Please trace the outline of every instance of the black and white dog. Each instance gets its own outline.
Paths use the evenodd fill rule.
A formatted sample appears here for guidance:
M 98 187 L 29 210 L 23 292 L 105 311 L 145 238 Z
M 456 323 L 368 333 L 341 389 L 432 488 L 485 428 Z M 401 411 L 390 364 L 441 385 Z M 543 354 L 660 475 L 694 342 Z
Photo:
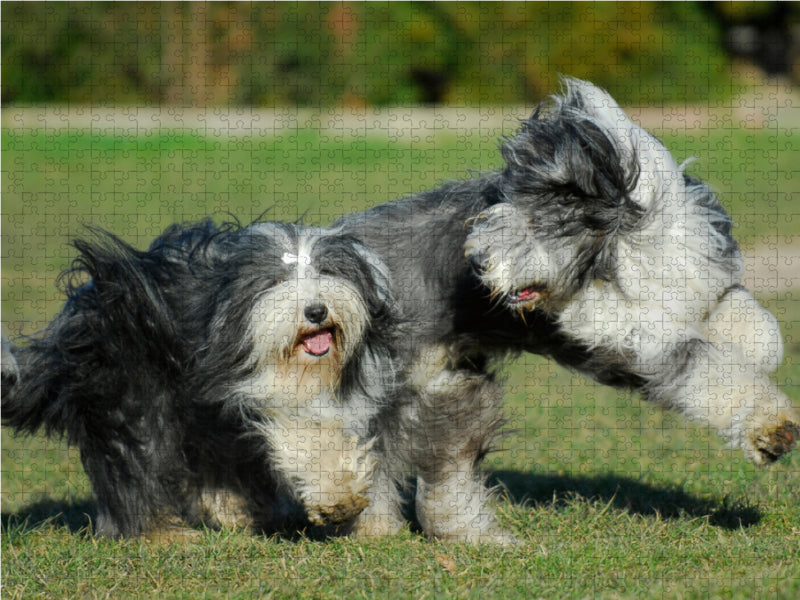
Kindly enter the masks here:
M 158 536 L 181 531 L 182 524 L 235 525 L 271 530 L 339 523 L 366 534 L 376 532 L 369 513 L 358 517 L 369 504 L 373 514 L 396 508 L 392 485 L 375 486 L 384 495 L 370 498 L 370 483 L 388 478 L 385 467 L 377 467 L 376 446 L 385 444 L 376 418 L 389 404 L 397 374 L 393 346 L 397 325 L 388 273 L 380 258 L 347 234 L 262 221 L 243 228 L 233 225 L 218 227 L 209 222 L 169 228 L 142 253 L 109 234 L 98 231 L 92 240 L 76 240 L 79 257 L 64 277 L 68 299 L 60 313 L 40 334 L 13 348 L 4 341 L 2 418 L 16 430 L 62 434 L 77 447 L 99 503 L 96 531 L 107 536 Z
M 685 320 L 704 326 L 705 336 L 687 341 L 684 354 L 665 355 L 675 324 L 639 316 L 641 325 L 656 338 L 650 350 L 670 358 L 699 359 L 700 369 L 680 364 L 658 371 L 674 373 L 674 394 L 655 377 L 634 352 L 604 345 L 611 323 L 590 320 L 579 336 L 561 316 L 571 294 L 628 277 L 647 298 L 659 276 L 654 269 L 626 274 L 627 262 L 610 257 L 604 242 L 585 230 L 634 231 L 649 212 L 647 206 L 614 205 L 617 181 L 627 190 L 642 178 L 672 177 L 681 169 L 656 167 L 619 151 L 604 119 L 575 119 L 565 110 L 563 139 L 532 136 L 538 113 L 502 149 L 508 168 L 343 217 L 327 232 L 296 230 L 291 242 L 271 241 L 274 252 L 252 247 L 259 234 L 267 238 L 289 226 L 261 224 L 239 231 L 217 231 L 209 226 L 169 231 L 144 255 L 113 243 L 111 264 L 125 273 L 121 281 L 105 273 L 110 285 L 73 287 L 71 301 L 41 339 L 14 351 L 20 363 L 19 379 L 3 402 L 3 416 L 17 428 L 63 430 L 78 444 L 108 425 L 118 428 L 131 456 L 121 474 L 96 451 L 98 466 L 86 464 L 110 482 L 98 494 L 128 480 L 154 485 L 159 493 L 134 496 L 125 515 L 151 500 L 158 509 L 128 528 L 114 520 L 119 498 L 100 499 L 107 533 L 138 533 L 162 519 L 255 522 L 267 529 L 285 523 L 291 508 L 277 490 L 286 482 L 311 522 L 346 522 L 345 527 L 367 535 L 391 533 L 402 525 L 396 486 L 409 464 L 416 471 L 416 514 L 425 532 L 445 540 L 504 543 L 514 539 L 499 527 L 490 504 L 492 494 L 475 468 L 497 439 L 502 421 L 502 391 L 494 376 L 494 361 L 519 351 L 547 355 L 606 384 L 641 389 L 647 397 L 672 405 L 734 437 L 756 464 L 767 464 L 792 448 L 799 421 L 786 400 L 765 378 L 780 360 L 780 337 L 773 319 L 736 282 L 738 251 L 730 238 L 728 217 L 703 185 L 680 174 L 703 217 L 675 221 L 672 233 L 699 251 L 701 259 L 689 268 L 721 277 L 716 303 L 687 276 L 658 282 L 671 299 L 705 294 L 708 315 L 687 307 Z M 568 257 L 557 243 L 551 253 L 547 226 L 588 180 L 601 191 L 597 214 L 582 222 L 576 205 L 572 231 L 589 249 Z M 97 319 L 105 327 L 112 324 L 134 339 L 131 348 L 80 327 L 80 298 L 96 296 L 105 288 L 124 318 Z M 745 396 L 719 396 L 731 388 L 712 373 L 716 352 L 729 353 L 728 375 L 741 354 L 759 383 L 749 388 L 770 398 L 747 413 Z M 212 416 L 197 425 L 188 418 L 189 435 L 154 435 L 150 419 L 171 420 L 171 431 L 185 431 L 184 421 L 158 410 L 123 412 L 114 407 L 132 405 L 146 393 L 162 399 L 155 407 L 174 402 Z M 65 366 L 86 356 L 108 370 L 109 358 L 121 350 L 134 353 L 147 373 L 141 382 L 116 363 L 112 375 L 122 382 L 121 395 L 107 378 L 86 368 L 78 381 Z M 72 390 L 72 382 L 85 391 L 96 385 L 106 394 L 89 396 L 84 405 L 100 409 L 90 434 L 73 424 L 89 418 L 69 411 L 52 389 Z M 367 311 L 335 309 L 334 301 L 305 296 L 306 287 L 332 278 L 353 291 Z M 156 454 L 155 441 L 167 452 L 182 450 L 186 458 L 153 477 L 145 477 L 140 467 Z M 527 279 L 533 268 L 561 259 L 578 281 Z M 325 304 L 335 324 L 308 327 L 307 303 Z M 352 247 L 332 272 L 319 245 L 326 248 Z M 589 140 L 602 149 L 581 160 L 569 153 Z M 593 86 L 572 81 L 564 105 Z M 545 203 L 555 203 L 542 214 L 543 232 L 527 228 Z M 617 120 L 622 138 L 638 136 L 636 125 Z M 402 327 L 393 325 L 389 272 Z M 292 280 L 298 284 L 294 304 L 280 290 Z M 130 277 L 128 263 L 145 265 L 146 276 Z M 738 342 L 742 336 L 758 335 L 763 349 Z M 611 115 L 613 101 L 604 97 L 594 110 Z M 289 315 L 293 334 L 280 327 L 274 315 Z M 491 277 L 499 256 L 505 260 L 502 280 Z M 546 178 L 542 170 L 565 174 L 566 183 Z M 357 322 L 362 344 L 344 333 Z M 339 376 L 324 362 L 341 356 Z M 505 235 L 507 211 L 520 218 Z M 99 437 L 100 442 L 120 454 L 113 437 Z M 284 363 L 263 359 L 278 347 Z M 317 442 L 323 432 L 335 441 L 321 448 Z M 129 302 L 138 293 L 145 311 Z M 94 351 L 85 340 L 105 340 Z M 334 397 L 337 411 L 322 409 Z M 393 385 L 392 373 L 398 371 L 403 381 Z M 321 473 L 342 473 L 322 482 Z M 690 393 L 682 405 L 675 394 Z M 170 318 L 150 318 L 163 310 Z M 675 216 L 657 213 L 656 221 Z
M 399 307 L 412 329 L 399 340 L 401 355 L 410 366 L 409 388 L 412 409 L 400 415 L 417 474 L 417 511 L 425 530 L 443 539 L 507 543 L 512 538 L 499 528 L 489 503 L 492 495 L 474 469 L 499 435 L 502 393 L 493 370 L 494 361 L 517 352 L 544 354 L 605 384 L 640 389 L 645 396 L 709 424 L 741 446 L 747 458 L 759 465 L 770 463 L 793 447 L 800 421 L 784 395 L 765 376 L 780 362 L 781 340 L 775 320 L 738 284 L 742 261 L 730 233 L 730 221 L 706 185 L 685 176 L 660 143 L 630 122 L 607 95 L 588 83 L 569 80 L 567 93 L 549 121 L 538 112 L 501 149 L 507 168 L 466 181 L 457 182 L 343 217 L 335 224 L 374 250 L 391 269 Z
M 525 314 L 538 308 L 551 316 L 563 333 L 615 368 L 641 376 L 643 393 L 650 401 L 682 411 L 687 417 L 708 424 L 741 449 L 756 464 L 768 464 L 790 449 L 800 431 L 790 401 L 768 378 L 782 360 L 782 339 L 776 319 L 740 284 L 745 267 L 738 246 L 731 235 L 731 220 L 708 185 L 687 175 L 660 141 L 632 122 L 606 92 L 586 82 L 567 79 L 565 96 L 555 98 L 549 109 L 538 111 L 502 149 L 508 166 L 504 175 L 505 201 L 492 206 L 474 220 L 465 250 L 484 284 L 513 312 Z

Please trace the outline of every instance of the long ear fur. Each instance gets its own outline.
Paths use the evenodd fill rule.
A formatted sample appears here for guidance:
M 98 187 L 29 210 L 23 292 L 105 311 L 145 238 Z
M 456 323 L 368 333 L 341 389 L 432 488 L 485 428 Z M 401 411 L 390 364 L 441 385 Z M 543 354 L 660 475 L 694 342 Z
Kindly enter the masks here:
M 621 146 L 617 135 L 610 131 L 608 115 L 598 116 L 594 103 L 599 102 L 598 94 L 603 94 L 608 101 L 602 104 L 603 109 L 612 99 L 602 91 L 588 83 L 567 78 L 564 96 L 554 96 L 548 104 L 543 103 L 528 120 L 524 121 L 520 131 L 501 145 L 501 152 L 506 162 L 505 178 L 513 194 L 539 196 L 547 203 L 558 202 L 562 214 L 568 215 L 574 230 L 591 229 L 601 236 L 634 227 L 645 210 L 631 197 L 639 177 L 639 156 L 635 148 Z M 619 127 L 636 127 L 625 118 L 627 122 L 619 122 Z M 615 115 L 619 109 L 611 108 Z
M 615 248 L 618 237 L 636 229 L 649 208 L 636 200 L 635 193 L 640 176 L 640 156 L 637 147 L 621 143 L 622 130 L 635 127 L 607 94 L 589 83 L 566 78 L 564 95 L 552 97 L 549 103 L 543 103 L 512 138 L 505 139 L 500 149 L 507 165 L 503 175 L 505 197 L 514 204 L 524 203 L 529 214 L 534 216 L 531 226 L 554 238 L 569 237 L 577 249 L 575 272 L 582 281 L 596 278 L 609 279 L 614 277 L 616 256 Z M 613 122 L 618 123 L 619 131 L 611 131 Z

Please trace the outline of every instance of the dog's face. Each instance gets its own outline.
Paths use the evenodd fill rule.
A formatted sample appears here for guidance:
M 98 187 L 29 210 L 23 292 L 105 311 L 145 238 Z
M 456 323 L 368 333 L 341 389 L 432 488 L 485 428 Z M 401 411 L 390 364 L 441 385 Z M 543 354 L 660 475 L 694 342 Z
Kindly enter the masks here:
M 507 165 L 502 177 L 504 200 L 473 220 L 464 253 L 483 282 L 508 305 L 523 311 L 538 307 L 554 311 L 564 306 L 577 292 L 594 281 L 616 281 L 625 265 L 620 264 L 619 240 L 629 239 L 644 227 L 655 206 L 673 200 L 680 203 L 680 195 L 685 193 L 684 176 L 670 154 L 659 141 L 631 122 L 608 94 L 585 82 L 568 79 L 565 97 L 556 97 L 551 106 L 538 109 L 514 137 L 506 140 L 501 149 Z M 689 225 L 676 223 L 676 228 L 687 230 Z
M 244 365 L 249 374 L 241 385 L 247 387 L 246 395 L 252 397 L 292 399 L 301 405 L 309 403 L 326 391 L 335 397 L 348 371 L 359 370 L 363 354 L 382 336 L 390 336 L 392 303 L 387 271 L 380 260 L 365 247 L 349 237 L 327 231 L 274 223 L 257 223 L 241 231 L 223 250 L 224 258 L 216 268 L 225 283 L 211 287 L 217 290 L 216 311 L 210 328 L 215 347 L 229 346 L 239 357 L 234 363 Z
M 504 202 L 493 206 L 471 222 L 471 232 L 466 241 L 465 254 L 482 282 L 509 308 L 522 311 L 538 308 L 555 308 L 568 299 L 572 288 L 567 278 L 578 251 L 574 239 L 568 236 L 554 237 L 540 229 L 534 217 L 515 204 Z

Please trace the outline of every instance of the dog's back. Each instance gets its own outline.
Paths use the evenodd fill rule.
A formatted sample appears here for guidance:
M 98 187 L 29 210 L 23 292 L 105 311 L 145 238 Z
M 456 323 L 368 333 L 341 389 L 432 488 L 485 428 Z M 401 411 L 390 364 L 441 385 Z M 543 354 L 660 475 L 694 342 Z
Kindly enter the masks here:
M 184 407 L 191 379 L 191 367 L 199 337 L 186 336 L 187 324 L 175 316 L 184 303 L 203 304 L 194 299 L 195 270 L 205 269 L 202 257 L 192 266 L 186 258 L 194 252 L 202 235 L 192 235 L 192 227 L 168 229 L 156 250 L 138 251 L 109 233 L 95 229 L 91 238 L 74 241 L 79 256 L 59 278 L 67 299 L 61 311 L 45 329 L 14 346 L 4 340 L 2 416 L 4 424 L 20 432 L 33 433 L 42 428 L 49 435 L 60 435 L 80 448 L 81 458 L 99 502 L 96 531 L 109 536 L 140 534 L 168 516 L 166 509 L 175 497 L 177 482 L 186 482 L 188 469 L 180 451 L 186 434 Z M 207 229 L 210 223 L 195 226 Z
M 169 265 L 151 255 L 137 251 L 109 233 L 96 231 L 93 239 L 75 241 L 79 256 L 60 278 L 68 300 L 61 311 L 43 331 L 27 338 L 23 344 L 14 346 L 4 339 L 2 416 L 4 423 L 15 429 L 31 433 L 43 427 L 48 434 L 66 434 L 70 441 L 81 439 L 88 412 L 92 414 L 92 426 L 114 425 L 118 409 L 108 402 L 112 397 L 123 403 L 131 385 L 151 385 L 142 382 L 142 375 L 168 380 L 173 378 L 185 358 L 170 310 L 162 292 L 162 282 L 171 276 Z

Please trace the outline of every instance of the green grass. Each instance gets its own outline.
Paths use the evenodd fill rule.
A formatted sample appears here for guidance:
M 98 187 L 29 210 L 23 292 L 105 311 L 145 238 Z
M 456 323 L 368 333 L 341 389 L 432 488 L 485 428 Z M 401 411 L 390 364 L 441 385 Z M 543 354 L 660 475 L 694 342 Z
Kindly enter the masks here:
M 708 431 L 640 402 L 639 398 L 595 385 L 534 356 L 523 356 L 504 367 L 510 434 L 485 465 L 491 481 L 505 488 L 499 506 L 504 524 L 522 540 L 513 550 L 433 543 L 408 530 L 393 539 L 324 541 L 271 539 L 234 532 L 204 532 L 199 543 L 153 546 L 138 540 L 114 541 L 95 539 L 87 532 L 96 509 L 76 451 L 53 439 L 17 437 L 2 431 L 3 597 L 353 598 L 538 598 L 791 598 L 800 596 L 800 451 L 767 470 L 755 469 Z M 245 222 L 270 208 L 269 217 L 325 224 L 339 214 L 437 185 L 440 181 L 499 166 L 495 135 L 447 136 L 402 143 L 377 136 L 339 140 L 305 129 L 274 138 L 208 138 L 187 134 L 120 137 L 71 133 L 2 131 L 2 319 L 6 332 L 31 332 L 51 318 L 62 302 L 53 280 L 73 256 L 66 243 L 88 223 L 110 228 L 141 248 L 169 222 L 231 213 Z M 792 242 L 797 226 L 791 201 L 800 190 L 790 132 L 722 130 L 718 132 L 661 132 L 677 157 L 700 156 L 690 170 L 715 185 L 737 222 L 736 236 L 746 245 Z M 800 306 L 791 290 L 778 297 L 763 289 L 758 295 L 781 319 L 788 355 L 775 377 L 796 403 L 800 401 Z
M 432 139 L 427 137 L 395 139 L 380 135 L 352 138 L 302 129 L 267 138 L 215 138 L 186 133 L 154 133 L 136 137 L 93 134 L 83 130 L 4 130 L 2 134 L 2 265 L 4 322 L 12 328 L 20 322 L 26 331 L 43 326 L 60 304 L 53 277 L 68 265 L 73 255 L 67 243 L 85 231 L 82 225 L 91 224 L 110 229 L 138 247 L 144 247 L 170 223 L 213 215 L 224 220 L 232 215 L 246 222 L 266 212 L 267 217 L 325 225 L 338 215 L 438 185 L 446 179 L 465 178 L 472 172 L 498 168 L 497 132 L 476 132 L 459 137 L 445 132 Z M 791 176 L 796 171 L 793 131 L 745 130 L 723 127 L 717 130 L 688 132 L 669 130 L 660 133 L 679 160 L 696 155 L 699 159 L 688 170 L 713 184 L 736 222 L 736 237 L 744 245 L 790 243 L 798 229 L 798 214 L 792 200 L 800 193 L 800 179 Z

